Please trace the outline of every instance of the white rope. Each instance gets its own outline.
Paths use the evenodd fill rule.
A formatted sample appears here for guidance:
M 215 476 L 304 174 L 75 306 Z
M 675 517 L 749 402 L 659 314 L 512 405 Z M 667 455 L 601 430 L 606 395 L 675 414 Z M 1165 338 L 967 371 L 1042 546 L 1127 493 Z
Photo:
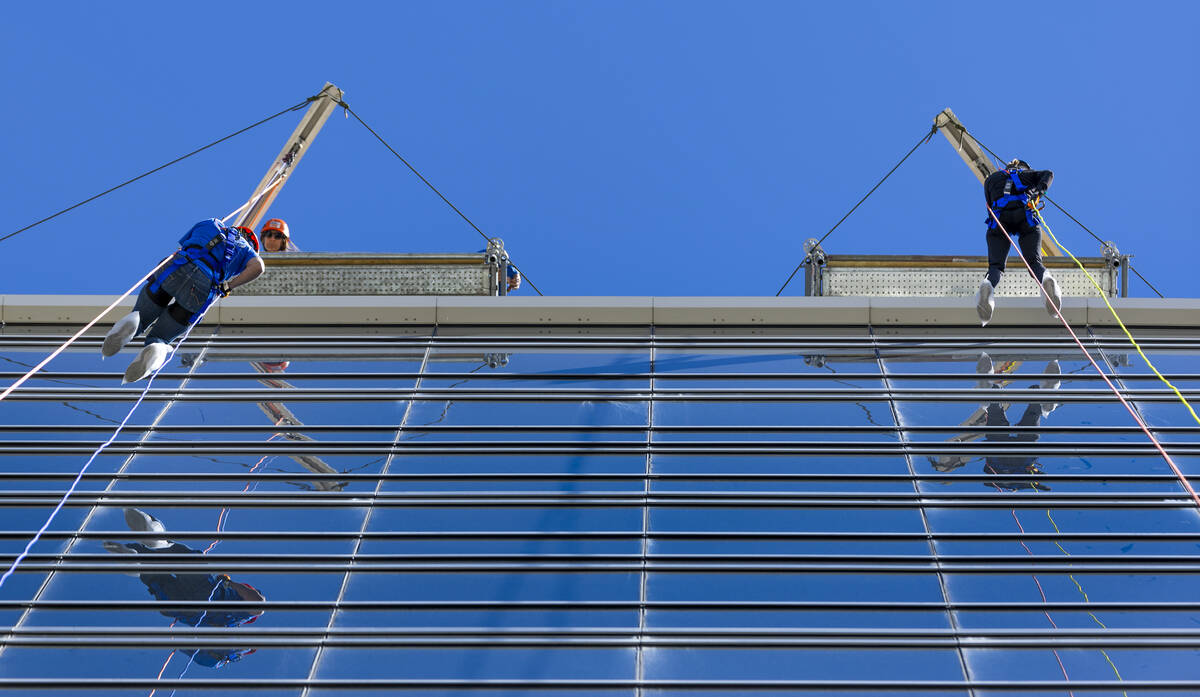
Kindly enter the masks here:
M 170 361 L 179 347 L 186 341 L 192 330 L 202 319 L 213 303 L 209 303 L 188 327 L 175 347 L 171 349 L 163 363 L 149 376 L 145 387 L 127 414 L 118 425 L 113 434 L 92 453 L 45 522 L 0 578 L 0 588 L 2 588 L 6 580 L 14 574 L 19 565 L 28 555 L 35 544 L 41 539 L 78 485 L 89 467 L 101 452 L 114 442 L 137 408 L 144 400 L 155 378 Z

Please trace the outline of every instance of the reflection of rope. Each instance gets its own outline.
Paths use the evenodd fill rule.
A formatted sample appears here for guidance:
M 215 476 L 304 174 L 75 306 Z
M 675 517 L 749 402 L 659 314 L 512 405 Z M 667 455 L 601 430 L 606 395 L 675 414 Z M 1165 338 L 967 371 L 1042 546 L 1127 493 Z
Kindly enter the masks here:
M 181 680 L 195 660 L 195 656 L 199 649 L 193 649 L 188 661 L 176 680 Z M 221 587 L 221 579 L 219 577 L 206 601 L 211 602 L 216 592 Z M 207 614 L 208 610 L 205 610 L 201 615 L 195 626 L 199 627 Z M 178 687 L 177 687 L 172 690 L 169 697 L 174 697 L 177 691 Z M 170 657 L 168 656 L 168 662 Z
M 855 405 L 859 407 L 866 415 L 868 422 L 874 425 L 887 428 L 888 426 L 878 423 L 874 418 L 870 410 L 861 402 L 855 402 Z M 833 382 L 857 388 L 858 386 L 848 381 L 838 379 Z M 831 366 L 826 363 L 824 367 L 834 374 L 838 372 Z
M 1060 306 L 1055 306 L 1043 287 L 1039 283 L 1039 289 L 1048 302 L 1055 310 L 1058 317 L 1076 344 L 1120 402 L 1128 411 L 1168 464 L 1184 488 L 1200 509 L 1200 497 L 1182 471 L 1167 452 L 1143 420 L 1096 362 L 1092 355 L 1084 346 L 1064 316 Z M 1036 280 L 1036 275 L 1021 251 L 1019 243 L 1013 247 L 1031 275 Z M 1009 235 L 994 211 L 989 205 L 988 211 L 1004 234 Z
M 156 681 L 161 680 L 166 669 L 176 651 L 173 649 L 168 655 L 155 679 Z M 154 697 L 157 691 L 157 688 L 153 688 L 147 697 Z M 172 628 L 177 624 L 178 620 L 174 620 L 168 628 Z
M 1069 682 L 1070 679 L 1061 657 L 1056 649 L 1051 650 L 1057 661 L 1065 680 Z M 1043 588 L 1036 574 L 1031 574 L 1031 577 L 1034 581 L 1044 604 L 1049 603 Z M 1024 529 L 1020 522 L 1015 510 L 1011 511 L 1014 520 L 1022 535 L 1026 535 Z M 1043 609 L 1043 613 L 1050 624 L 1054 629 L 1058 629 L 1048 610 Z M 1019 543 L 1031 557 L 1036 557 L 1023 540 L 1020 540 Z M 1074 693 L 1068 689 L 1068 694 L 1073 697 Z
M 1143 351 L 1109 301 L 1107 295 L 1091 274 L 1082 264 L 1055 236 L 1039 212 L 1035 211 L 1038 220 L 1054 242 L 1076 263 L 1096 289 L 1120 327 L 1139 354 L 1156 376 L 1171 389 L 1184 405 L 1195 421 L 1200 425 L 1200 418 L 1191 406 L 1176 387 L 1160 373 Z
M 201 553 L 207 555 L 220 541 L 220 534 L 225 523 L 228 519 L 229 511 L 229 507 L 223 507 L 219 514 L 216 528 L 217 538 Z M 272 458 L 270 455 L 263 455 L 253 467 L 249 470 L 247 474 L 253 474 L 263 463 Z M 259 481 L 247 481 L 242 493 L 246 493 L 257 488 Z M 269 442 L 283 434 L 276 433 L 266 440 Z
M 1102 647 L 1099 651 L 1113 671 L 1119 681 L 1124 681 L 1114 662 Z M 1073 574 L 1068 574 L 1068 577 L 1075 586 L 1086 603 L 1090 604 L 1090 598 Z M 1108 629 L 1106 625 L 1090 610 L 1086 613 L 1097 625 L 1104 629 Z M 1061 535 L 1061 531 L 1052 517 L 1049 508 L 1045 512 L 1055 532 Z M 1070 556 L 1070 553 L 1064 548 L 1060 542 L 1056 539 L 1054 543 L 1065 555 Z M 1126 692 L 1122 690 L 1122 694 L 1128 697 Z

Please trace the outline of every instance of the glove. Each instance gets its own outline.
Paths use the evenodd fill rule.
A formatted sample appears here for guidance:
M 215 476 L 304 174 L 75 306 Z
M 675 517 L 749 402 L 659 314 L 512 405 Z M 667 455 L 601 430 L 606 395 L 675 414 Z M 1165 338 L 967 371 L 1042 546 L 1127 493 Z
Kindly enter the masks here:
M 223 298 L 228 296 L 231 290 L 227 281 L 219 283 L 217 288 L 219 295 Z

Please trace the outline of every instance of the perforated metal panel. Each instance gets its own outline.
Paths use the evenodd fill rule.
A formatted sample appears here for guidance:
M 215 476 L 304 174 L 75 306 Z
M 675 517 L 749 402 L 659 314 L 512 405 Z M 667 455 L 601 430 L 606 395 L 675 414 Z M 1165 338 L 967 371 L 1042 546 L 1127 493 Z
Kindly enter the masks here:
M 267 270 L 261 278 L 235 291 L 241 295 L 286 295 L 290 296 L 323 295 L 496 295 L 497 269 L 481 254 L 447 256 L 419 255 L 370 255 L 306 254 L 283 255 L 266 255 Z
M 854 260 L 843 262 L 830 256 L 822 270 L 822 296 L 890 296 L 967 297 L 975 294 L 986 270 L 986 265 L 933 262 L 923 265 L 918 261 L 908 261 L 892 264 Z M 1008 297 L 1036 297 L 1042 294 L 1018 258 L 1008 262 L 1008 269 L 997 289 L 997 295 Z M 1100 296 L 1086 275 L 1075 266 L 1066 267 L 1055 261 L 1047 264 L 1057 281 L 1064 296 Z M 1117 295 L 1117 273 L 1101 259 L 1085 262 L 1088 270 L 1108 295 Z

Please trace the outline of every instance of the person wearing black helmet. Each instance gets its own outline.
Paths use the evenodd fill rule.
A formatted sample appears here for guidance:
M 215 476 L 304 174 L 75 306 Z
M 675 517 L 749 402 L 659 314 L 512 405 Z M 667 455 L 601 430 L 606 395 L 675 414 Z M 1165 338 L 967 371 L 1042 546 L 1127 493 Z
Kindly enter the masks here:
M 169 346 L 218 296 L 224 297 L 230 290 L 253 280 L 262 274 L 265 267 L 258 252 L 259 242 L 253 231 L 244 227 L 229 227 L 214 218 L 196 223 L 180 240 L 180 247 L 172 256 L 166 266 L 149 279 L 140 292 L 133 311 L 117 322 L 107 334 L 102 345 L 102 356 L 108 357 L 117 353 L 135 336 L 147 331 L 144 348 L 126 370 L 123 382 L 139 381 L 161 366 L 169 353 Z
M 977 313 L 984 326 L 992 317 L 995 305 L 995 290 L 1005 269 L 1008 252 L 1011 248 L 1010 235 L 1016 235 L 1021 253 L 1029 264 L 1036 280 L 1046 292 L 1046 309 L 1052 315 L 1056 315 L 1062 300 L 1057 282 L 1046 270 L 1041 261 L 1041 232 L 1035 213 L 1037 199 L 1049 188 L 1054 174 L 1048 170 L 1032 170 L 1024 160 L 1014 159 L 1005 168 L 989 175 L 984 182 L 984 192 L 988 211 L 986 236 L 989 268 L 986 277 L 980 284 L 976 297 Z

